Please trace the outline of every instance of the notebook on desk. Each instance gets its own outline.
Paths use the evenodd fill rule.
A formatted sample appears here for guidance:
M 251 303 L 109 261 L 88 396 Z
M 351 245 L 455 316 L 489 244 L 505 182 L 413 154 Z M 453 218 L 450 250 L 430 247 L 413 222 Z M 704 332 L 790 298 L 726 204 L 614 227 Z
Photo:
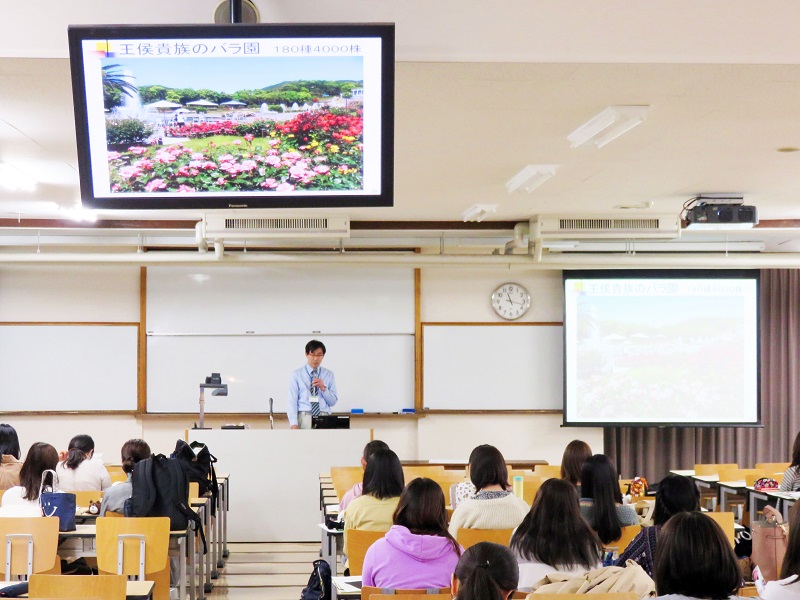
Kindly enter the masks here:
M 320 415 L 318 416 L 312 417 L 312 429 L 350 429 L 350 417 L 347 415 Z

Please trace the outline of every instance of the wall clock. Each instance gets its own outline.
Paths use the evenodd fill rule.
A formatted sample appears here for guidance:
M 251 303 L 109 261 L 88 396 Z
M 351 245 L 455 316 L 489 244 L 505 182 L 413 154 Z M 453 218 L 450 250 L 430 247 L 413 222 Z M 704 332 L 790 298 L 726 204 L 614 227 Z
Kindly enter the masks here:
M 529 308 L 531 303 L 531 296 L 525 287 L 517 283 L 508 282 L 501 285 L 494 291 L 491 297 L 491 304 L 496 313 L 501 317 L 508 320 L 515 320 L 523 316 Z

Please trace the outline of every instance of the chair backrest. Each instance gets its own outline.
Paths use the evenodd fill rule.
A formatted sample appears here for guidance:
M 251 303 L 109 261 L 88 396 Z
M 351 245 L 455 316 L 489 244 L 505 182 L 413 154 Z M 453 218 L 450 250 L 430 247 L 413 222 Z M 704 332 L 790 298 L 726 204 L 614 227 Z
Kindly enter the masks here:
M 39 599 L 52 597 L 69 598 L 84 598 L 99 597 L 105 600 L 126 600 L 126 578 L 122 575 L 33 575 L 30 580 L 29 591 L 29 598 Z
M 452 487 L 465 480 L 463 474 L 451 473 L 453 472 L 445 471 L 444 472 L 435 474 L 431 477 L 440 487 L 444 493 L 446 505 L 451 505 L 452 501 L 451 492 L 450 493 Z
M 91 502 L 97 502 L 102 500 L 103 492 L 96 490 L 81 490 L 70 492 L 75 494 L 76 498 L 76 506 L 81 507 L 88 507 Z
M 738 469 L 738 465 L 734 463 L 715 463 L 701 464 L 699 463 L 694 465 L 695 475 L 703 476 L 718 475 L 720 469 L 730 468 L 734 468 Z
M 420 589 L 385 589 L 368 586 L 362 586 L 361 591 L 361 600 L 369 600 L 371 596 L 386 595 L 392 596 L 393 600 L 397 600 L 396 596 L 401 595 L 431 595 L 438 596 L 433 590 L 437 590 L 439 594 L 447 594 L 448 598 L 452 599 L 451 591 L 449 587 L 444 588 Z
M 199 486 L 199 482 L 195 481 L 189 481 L 189 499 L 196 499 L 200 497 Z
M 470 547 L 480 542 L 486 541 L 508 546 L 514 529 L 482 529 L 460 528 L 457 533 L 456 538 L 458 542 L 465 550 Z
M 533 473 L 545 479 L 554 478 L 561 478 L 561 465 L 535 465 Z
M 776 462 L 774 463 L 756 463 L 755 467 L 758 471 L 763 472 L 768 474 L 781 473 L 785 472 L 787 470 L 791 463 L 787 462 Z M 772 475 L 768 475 L 770 476 L 775 477 Z
M 621 537 L 605 545 L 607 547 L 617 547 L 619 554 L 622 554 L 633 539 L 638 535 L 641 530 L 641 525 L 632 525 L 630 526 L 623 526 Z
M 523 475 L 523 499 L 528 505 L 532 505 L 536 495 L 544 480 L 541 476 L 535 475 Z
M 351 576 L 362 575 L 364 557 L 369 547 L 377 540 L 383 538 L 386 532 L 355 529 L 351 529 L 347 531 L 348 539 L 348 564 Z
M 106 468 L 111 478 L 112 484 L 118 482 L 125 482 L 127 479 L 127 473 L 125 473 L 121 465 L 106 465 Z
M 59 519 L 55 517 L 2 517 L 0 521 L 0 573 L 7 577 L 11 575 L 29 575 L 28 563 L 29 551 L 33 552 L 30 573 L 40 573 L 52 569 L 55 563 L 58 543 L 59 527 Z M 6 573 L 7 543 L 11 538 L 11 558 L 10 573 Z
M 735 546 L 735 537 L 734 516 L 734 512 L 707 512 L 706 515 L 716 521 L 721 527 L 732 546 Z
M 444 466 L 418 465 L 413 466 L 403 466 L 402 468 L 406 485 L 415 478 L 429 478 L 434 480 L 438 477 L 444 477 L 445 473 Z
M 143 570 L 145 574 L 163 570 L 167 560 L 169 544 L 170 520 L 166 517 L 120 518 L 99 517 L 97 521 L 97 537 L 96 535 L 98 569 L 105 572 L 126 575 L 141 575 Z M 142 569 L 140 551 L 144 539 L 145 557 Z M 123 552 L 122 560 L 120 560 L 120 540 L 122 544 Z
M 339 499 L 357 483 L 362 482 L 364 470 L 361 466 L 347 466 L 345 467 L 330 467 L 330 473 L 333 487 Z

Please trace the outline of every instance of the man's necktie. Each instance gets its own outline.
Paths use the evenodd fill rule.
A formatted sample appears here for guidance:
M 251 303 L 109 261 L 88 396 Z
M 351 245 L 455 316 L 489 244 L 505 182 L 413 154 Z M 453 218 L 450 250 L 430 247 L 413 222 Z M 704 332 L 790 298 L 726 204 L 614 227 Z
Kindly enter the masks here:
M 315 385 L 311 385 L 310 390 L 310 397 L 311 411 L 312 417 L 319 416 L 320 414 L 320 409 L 318 397 L 318 389 Z M 316 369 L 311 372 L 311 380 L 312 380 L 318 377 L 318 372 Z

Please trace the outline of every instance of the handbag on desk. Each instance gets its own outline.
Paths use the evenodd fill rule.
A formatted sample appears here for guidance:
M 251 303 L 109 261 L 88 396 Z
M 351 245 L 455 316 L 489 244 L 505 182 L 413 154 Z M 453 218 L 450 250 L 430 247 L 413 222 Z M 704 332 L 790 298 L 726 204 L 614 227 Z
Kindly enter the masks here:
M 47 470 L 42 473 L 42 479 L 40 484 L 39 503 L 42 510 L 42 515 L 48 517 L 55 516 L 59 518 L 59 532 L 76 531 L 76 524 L 75 520 L 76 512 L 76 494 L 65 492 L 58 490 L 58 478 L 55 470 Z M 45 487 L 44 483 L 47 473 L 52 473 L 53 479 L 53 484 L 50 488 L 50 491 L 44 491 Z
M 765 581 L 771 581 L 779 579 L 779 573 L 787 546 L 787 541 L 783 526 L 767 520 L 759 520 L 751 523 L 752 549 L 751 560 L 754 565 L 758 567 Z

